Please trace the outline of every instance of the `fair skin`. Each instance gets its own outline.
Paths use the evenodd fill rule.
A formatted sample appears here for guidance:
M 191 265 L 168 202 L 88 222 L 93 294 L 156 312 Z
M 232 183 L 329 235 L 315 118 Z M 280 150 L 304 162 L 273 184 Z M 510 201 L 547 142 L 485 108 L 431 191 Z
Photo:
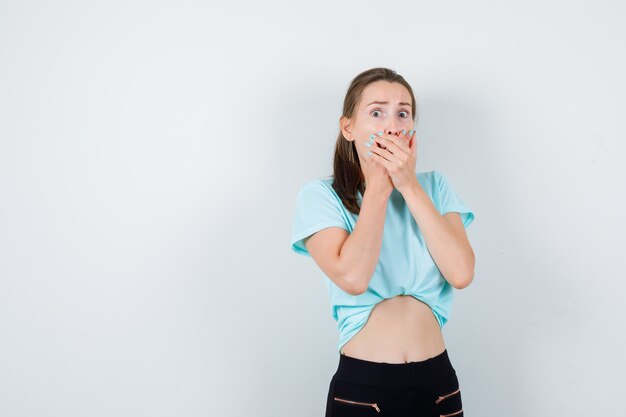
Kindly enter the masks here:
M 457 289 L 465 288 L 473 280 L 474 257 L 458 213 L 439 214 L 429 197 L 422 189 L 415 175 L 417 149 L 415 134 L 408 135 L 413 126 L 413 112 L 410 93 L 402 84 L 378 81 L 368 85 L 364 90 L 354 118 L 340 118 L 340 125 L 344 138 L 355 143 L 365 183 L 365 189 L 359 217 L 351 234 L 339 227 L 330 227 L 320 230 L 304 241 L 307 249 L 316 263 L 337 286 L 350 294 L 359 295 L 366 291 L 380 255 L 387 203 L 394 188 L 400 192 L 423 234 L 430 253 L 447 281 Z M 342 347 L 342 354 L 376 362 L 399 363 L 424 360 L 441 353 L 446 348 L 440 327 L 429 305 L 407 295 L 399 295 L 380 302 L 374 307 L 365 325 Z M 385 132 L 370 145 L 370 134 Z
M 446 279 L 456 288 L 461 289 L 467 287 L 473 279 L 474 263 L 474 254 L 458 213 L 452 212 L 441 215 L 417 180 L 415 173 L 417 155 L 416 134 L 408 136 L 408 132 L 413 128 L 411 97 L 407 89 L 402 84 L 378 81 L 366 86 L 356 115 L 353 121 L 347 118 L 341 118 L 342 131 L 347 140 L 354 141 L 365 179 L 366 187 L 373 184 L 379 192 L 388 197 L 395 187 L 403 196 L 424 237 L 431 256 Z M 384 131 L 382 136 L 376 135 L 375 143 L 380 146 L 368 146 L 370 133 Z M 369 104 L 376 101 L 388 104 Z M 403 128 L 407 134 L 402 133 Z

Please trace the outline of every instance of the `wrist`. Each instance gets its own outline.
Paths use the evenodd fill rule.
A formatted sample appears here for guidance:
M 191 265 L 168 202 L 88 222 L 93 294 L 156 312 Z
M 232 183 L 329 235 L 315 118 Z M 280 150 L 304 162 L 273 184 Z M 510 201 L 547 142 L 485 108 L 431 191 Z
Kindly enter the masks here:
M 389 190 L 377 189 L 373 187 L 365 188 L 365 190 L 363 198 L 367 198 L 370 200 L 381 202 L 385 202 L 388 200 L 393 189 Z
M 418 194 L 424 191 L 416 178 L 415 180 L 403 187 L 397 189 L 404 196 L 410 194 Z

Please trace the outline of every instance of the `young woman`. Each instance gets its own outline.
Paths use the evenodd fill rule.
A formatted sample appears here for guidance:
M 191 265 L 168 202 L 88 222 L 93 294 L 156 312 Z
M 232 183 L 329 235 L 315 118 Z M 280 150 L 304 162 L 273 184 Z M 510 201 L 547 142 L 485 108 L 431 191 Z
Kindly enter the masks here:
M 454 289 L 466 288 L 472 281 L 474 274 L 474 254 L 465 231 L 474 218 L 474 214 L 455 192 L 443 174 L 438 171 L 416 172 L 417 147 L 414 126 L 417 121 L 416 101 L 412 89 L 402 76 L 387 68 L 372 68 L 353 78 L 346 94 L 334 156 L 334 176 L 309 180 L 301 188 L 297 197 L 292 236 L 292 250 L 312 258 L 326 276 L 326 282 L 339 335 L 339 365 L 331 380 L 327 400 L 326 417 L 379 415 L 390 416 L 463 416 L 460 384 L 446 349 L 441 329 L 450 316 Z

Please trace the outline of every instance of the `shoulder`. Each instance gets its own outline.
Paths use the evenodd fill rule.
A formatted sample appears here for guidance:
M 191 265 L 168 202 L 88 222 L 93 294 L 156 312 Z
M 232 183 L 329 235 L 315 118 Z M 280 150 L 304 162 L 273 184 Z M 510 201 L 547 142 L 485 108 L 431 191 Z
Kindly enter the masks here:
M 310 203 L 318 203 L 327 202 L 327 204 L 331 204 L 339 206 L 341 205 L 341 200 L 332 186 L 334 179 L 331 175 L 327 177 L 321 177 L 309 179 L 302 184 L 298 193 L 298 199 Z
M 434 170 L 428 171 L 416 172 L 416 177 L 424 190 L 428 192 L 431 192 L 438 187 L 440 175 L 442 175 L 438 171 Z
M 317 178 L 313 178 L 308 180 L 303 183 L 300 189 L 300 192 L 307 191 L 328 193 L 335 194 L 332 185 L 333 181 L 333 177 L 319 177 Z
M 433 178 L 436 174 L 436 172 L 435 170 L 432 170 L 428 171 L 421 171 L 416 172 L 416 177 L 419 179 L 429 179 Z
M 439 170 L 429 170 L 431 171 L 417 172 L 416 176 L 422 186 L 426 186 L 430 187 L 434 189 L 439 189 L 447 187 L 448 181 L 447 176 Z

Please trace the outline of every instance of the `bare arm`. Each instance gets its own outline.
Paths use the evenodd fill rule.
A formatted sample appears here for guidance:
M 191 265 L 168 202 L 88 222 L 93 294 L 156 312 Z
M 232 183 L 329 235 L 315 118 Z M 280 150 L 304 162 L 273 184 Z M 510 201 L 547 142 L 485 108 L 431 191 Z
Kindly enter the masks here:
M 455 288 L 462 289 L 468 286 L 473 281 L 475 260 L 474 254 L 458 212 L 449 212 L 442 216 L 435 207 L 429 197 L 416 180 L 411 187 L 401 191 L 410 210 L 424 236 L 429 252 L 445 279 Z
M 321 230 L 308 238 L 304 244 L 314 260 L 327 276 L 337 285 L 345 291 L 353 295 L 358 295 L 366 291 L 379 259 L 387 207 L 389 195 L 372 191 L 368 192 L 366 187 L 362 202 L 360 213 L 353 232 L 350 234 L 345 230 L 338 227 L 332 227 Z

